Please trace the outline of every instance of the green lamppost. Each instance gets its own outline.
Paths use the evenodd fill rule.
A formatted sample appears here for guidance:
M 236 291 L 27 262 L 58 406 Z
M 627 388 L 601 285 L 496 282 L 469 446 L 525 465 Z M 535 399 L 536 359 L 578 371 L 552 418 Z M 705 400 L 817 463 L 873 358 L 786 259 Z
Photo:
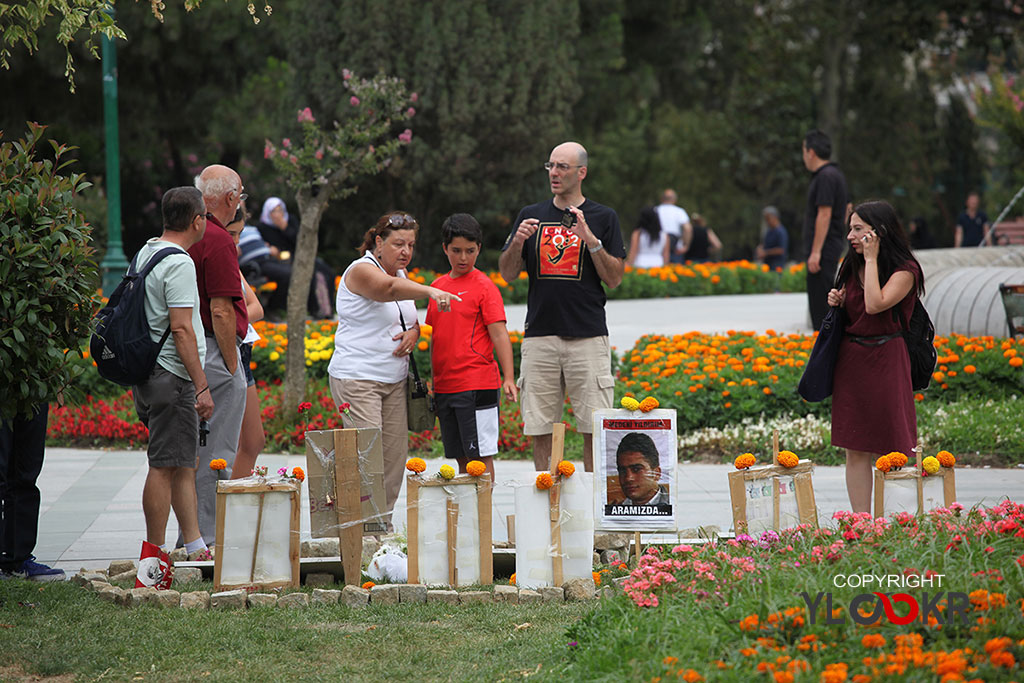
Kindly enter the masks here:
M 128 263 L 123 250 L 121 226 L 121 203 L 119 153 L 119 136 L 117 102 L 117 76 L 116 47 L 111 39 L 103 36 L 101 56 L 102 61 L 106 159 L 106 179 L 108 208 L 107 217 L 107 248 L 104 258 L 100 264 L 103 276 L 102 283 L 103 294 L 109 296 L 121 280 L 128 267 Z M 106 10 L 113 18 L 114 10 L 112 6 Z

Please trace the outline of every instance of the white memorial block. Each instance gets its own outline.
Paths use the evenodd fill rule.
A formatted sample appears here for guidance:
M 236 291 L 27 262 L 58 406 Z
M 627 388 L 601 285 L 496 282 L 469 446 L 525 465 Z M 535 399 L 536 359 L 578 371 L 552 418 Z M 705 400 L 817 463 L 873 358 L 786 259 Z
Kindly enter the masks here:
M 217 488 L 216 540 L 214 570 L 214 584 L 217 591 L 239 588 L 270 588 L 300 585 L 299 555 L 300 551 L 299 509 L 301 484 L 297 480 L 278 477 L 265 478 L 255 475 L 243 479 L 219 481 Z
M 594 411 L 593 420 L 595 477 L 594 515 L 597 529 L 612 531 L 673 531 L 677 528 L 676 507 L 673 502 L 676 491 L 676 471 L 678 460 L 678 441 L 676 433 L 676 410 L 656 409 L 646 412 L 620 409 Z
M 487 585 L 493 583 L 493 561 L 491 535 L 491 514 L 492 484 L 488 473 L 480 476 L 460 475 L 450 480 L 413 474 L 407 477 L 407 504 L 408 580 L 409 584 L 444 585 L 454 587 L 482 584 Z
M 885 517 L 898 512 L 909 512 L 915 514 L 920 514 L 938 507 L 947 507 L 956 501 L 955 472 L 954 467 L 942 467 L 934 474 L 926 474 L 923 469 L 923 453 L 919 446 L 915 451 L 917 460 L 916 464 L 887 472 L 875 469 L 874 482 L 874 498 L 873 513 L 876 518 Z
M 773 433 L 773 464 L 730 472 L 728 477 L 735 532 L 756 535 L 768 530 L 776 531 L 804 524 L 817 525 L 817 512 L 812 481 L 813 463 L 807 459 L 799 460 L 795 466 L 788 468 L 779 464 L 778 430 Z

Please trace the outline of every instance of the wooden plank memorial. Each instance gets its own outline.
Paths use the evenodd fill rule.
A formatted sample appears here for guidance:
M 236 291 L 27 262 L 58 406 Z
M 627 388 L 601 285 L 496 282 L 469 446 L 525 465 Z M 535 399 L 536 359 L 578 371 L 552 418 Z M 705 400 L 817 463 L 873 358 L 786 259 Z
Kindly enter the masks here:
M 440 475 L 426 477 L 418 472 L 407 476 L 407 520 L 408 584 L 462 586 L 493 583 L 492 526 L 492 483 L 489 473 L 478 475 L 464 474 L 447 479 Z
M 588 473 L 575 471 L 574 465 L 563 460 L 565 426 L 562 422 L 553 425 L 550 471 L 541 473 L 527 482 L 518 482 L 515 491 L 515 522 L 521 531 L 516 540 L 516 584 L 524 589 L 548 586 L 560 586 L 566 581 L 577 578 L 592 578 L 592 565 L 594 522 L 592 514 L 593 476 Z
M 216 537 L 214 565 L 214 584 L 217 591 L 237 588 L 260 589 L 300 585 L 299 555 L 300 551 L 300 482 L 294 478 L 268 477 L 256 475 L 243 479 L 219 481 L 217 485 Z
M 380 427 L 367 428 L 312 431 L 305 432 L 306 456 L 309 490 L 311 536 L 315 538 L 337 536 L 339 540 L 345 583 L 358 585 L 361 575 L 362 535 L 386 533 L 388 519 L 384 486 L 383 459 Z
M 793 453 L 785 451 L 783 457 L 785 464 L 781 464 L 777 429 L 773 434 L 773 447 L 772 464 L 752 468 L 754 457 L 749 453 L 737 459 L 737 467 L 746 466 L 729 473 L 729 485 L 735 533 L 758 534 L 769 529 L 777 531 L 801 524 L 817 525 L 818 519 L 812 480 L 813 464 L 809 459 L 799 460 Z M 749 465 L 741 461 L 745 456 L 749 458 Z
M 593 504 L 597 529 L 609 531 L 674 531 L 677 527 L 675 496 L 678 455 L 678 441 L 676 431 L 676 411 L 656 408 L 657 403 L 652 397 L 640 402 L 627 397 L 622 404 L 638 407 L 594 411 L 593 421 L 595 477 L 597 489 Z
M 907 458 L 904 454 L 892 453 L 877 459 L 874 480 L 874 517 L 884 517 L 897 512 L 908 512 L 920 514 L 937 507 L 947 507 L 956 501 L 954 457 L 945 450 L 934 456 L 924 458 L 922 446 L 915 448 L 916 463 L 907 467 Z

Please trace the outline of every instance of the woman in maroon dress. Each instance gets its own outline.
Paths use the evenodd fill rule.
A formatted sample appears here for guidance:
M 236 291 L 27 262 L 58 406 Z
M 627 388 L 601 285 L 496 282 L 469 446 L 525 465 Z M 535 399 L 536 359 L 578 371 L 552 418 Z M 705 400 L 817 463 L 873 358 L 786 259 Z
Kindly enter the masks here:
M 870 512 L 874 459 L 893 450 L 909 455 L 917 444 L 916 417 L 908 351 L 901 333 L 911 316 L 916 298 L 924 294 L 923 274 L 920 265 L 912 254 L 907 237 L 892 207 L 884 201 L 871 201 L 856 206 L 848 219 L 850 250 L 841 267 L 837 280 L 843 287 L 829 291 L 828 303 L 833 306 L 844 306 L 847 320 L 845 332 L 836 361 L 832 402 L 832 445 L 846 449 L 847 460 L 846 477 L 849 499 L 854 512 Z

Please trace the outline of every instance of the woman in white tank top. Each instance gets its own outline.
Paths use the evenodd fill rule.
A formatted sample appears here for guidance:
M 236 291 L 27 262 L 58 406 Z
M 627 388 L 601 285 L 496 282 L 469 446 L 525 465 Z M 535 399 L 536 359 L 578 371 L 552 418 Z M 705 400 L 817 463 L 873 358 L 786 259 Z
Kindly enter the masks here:
M 637 227 L 632 232 L 627 264 L 635 268 L 662 268 L 669 260 L 669 242 L 667 233 L 661 229 L 660 219 L 653 207 L 645 207 L 641 212 Z
M 415 219 L 406 213 L 394 212 L 381 217 L 365 235 L 362 250 L 364 254 L 344 271 L 339 284 L 336 304 L 339 320 L 335 338 L 335 350 L 328 368 L 332 396 L 339 407 L 346 402 L 350 405 L 349 412 L 341 415 L 346 428 L 382 427 L 385 476 L 386 508 L 377 521 L 387 521 L 399 493 L 408 452 L 408 434 L 405 396 L 409 357 L 420 336 L 415 306 L 410 300 L 432 298 L 440 310 L 448 310 L 453 294 L 408 280 L 406 269 L 412 257 L 419 225 Z

